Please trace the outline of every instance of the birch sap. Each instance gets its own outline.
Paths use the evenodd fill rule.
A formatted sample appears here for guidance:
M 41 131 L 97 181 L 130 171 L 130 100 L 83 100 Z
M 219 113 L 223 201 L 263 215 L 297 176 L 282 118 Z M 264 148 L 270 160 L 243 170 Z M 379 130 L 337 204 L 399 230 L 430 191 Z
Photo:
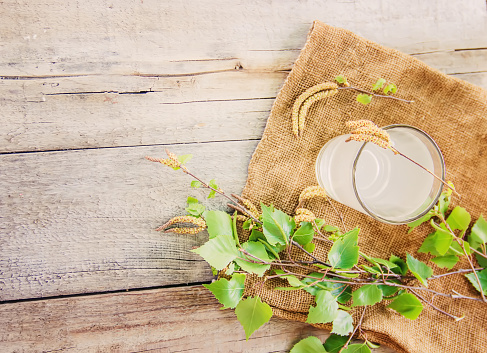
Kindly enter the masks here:
M 350 135 L 342 135 L 332 139 L 323 147 L 318 156 L 316 164 L 316 174 L 318 182 L 326 191 L 329 196 L 335 200 L 384 222 L 396 224 L 409 223 L 425 214 L 437 201 L 442 189 L 443 184 L 422 168 L 400 155 L 394 154 L 391 150 L 382 148 L 372 143 L 366 143 L 354 141 L 345 142 Z M 392 146 L 403 154 L 444 179 L 444 162 L 440 151 L 434 141 L 424 132 L 416 128 L 404 125 L 393 125 L 385 128 L 389 134 Z

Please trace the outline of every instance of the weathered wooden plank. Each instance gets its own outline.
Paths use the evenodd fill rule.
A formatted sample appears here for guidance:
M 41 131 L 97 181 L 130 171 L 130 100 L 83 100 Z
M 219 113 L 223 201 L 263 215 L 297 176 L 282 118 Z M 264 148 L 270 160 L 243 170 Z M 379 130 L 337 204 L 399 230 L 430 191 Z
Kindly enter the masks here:
M 123 76 L 93 76 L 69 78 L 56 78 L 20 81 L 8 80 L 0 81 L 0 103 L 3 127 L 0 139 L 0 152 L 38 151 L 83 148 L 127 146 L 216 141 L 260 139 L 275 96 L 284 81 L 286 73 L 272 72 L 267 73 L 239 71 L 178 78 L 158 78 Z M 486 69 L 487 56 L 482 62 L 480 55 L 475 61 L 456 57 L 449 69 L 447 60 L 435 54 L 438 66 L 445 71 L 468 72 L 472 69 Z M 487 71 L 467 74 L 455 74 L 455 76 L 487 89 Z M 427 57 L 431 64 L 434 58 Z M 462 61 L 465 69 L 461 69 Z
M 301 339 L 313 335 L 324 341 L 329 334 L 325 331 L 314 328 L 307 324 L 273 318 L 270 322 L 254 333 L 250 340 L 246 342 L 244 332 L 232 310 L 218 310 L 221 306 L 209 291 L 200 286 L 140 291 L 133 292 L 5 304 L 0 305 L 0 345 L 2 353 L 41 352 L 145 352 L 149 351 L 162 352 L 189 352 L 193 353 L 222 352 L 288 352 L 295 343 Z M 385 346 L 373 352 L 382 353 L 390 353 L 394 351 Z
M 205 261 L 188 250 L 205 242 L 205 235 L 191 236 L 158 233 L 152 230 L 172 217 L 183 213 L 187 195 L 205 199 L 204 190 L 189 190 L 190 177 L 159 164 L 146 161 L 143 157 L 147 155 L 164 157 L 163 147 L 148 147 L 80 150 L 76 151 L 14 154 L 1 155 L 0 198 L 0 300 L 8 300 L 166 285 L 207 281 L 211 279 L 211 272 Z M 176 154 L 193 153 L 194 157 L 188 166 L 203 179 L 215 178 L 223 190 L 240 194 L 246 178 L 248 163 L 258 141 L 242 141 L 169 146 Z M 225 208 L 226 202 L 219 198 L 205 202 L 213 208 Z
M 484 0 L 470 0 L 467 7 L 462 0 L 423 1 L 419 0 L 390 2 L 386 0 L 361 2 L 352 1 L 312 0 L 297 3 L 291 0 L 275 2 L 256 0 L 237 3 L 220 0 L 199 1 L 197 6 L 190 0 L 171 2 L 152 0 L 126 0 L 109 3 L 93 0 L 83 1 L 43 0 L 29 1 L 28 5 L 15 0 L 2 1 L 3 20 L 0 26 L 2 37 L 2 57 L 0 61 L 1 75 L 39 76 L 66 75 L 96 73 L 100 74 L 167 73 L 194 73 L 225 65 L 235 59 L 247 61 L 260 51 L 290 51 L 302 48 L 313 19 L 317 19 L 335 26 L 346 28 L 372 40 L 407 53 L 427 52 L 452 49 L 487 48 L 487 13 Z
M 106 147 L 214 141 L 258 139 L 262 134 L 273 100 L 285 78 L 286 73 L 236 73 L 229 73 L 177 78 L 107 77 L 89 77 L 20 81 L 0 81 L 0 104 L 3 114 L 3 132 L 0 141 L 0 152 L 52 150 L 75 148 Z M 150 93 L 136 94 L 141 91 Z M 134 94 L 121 94 L 129 92 Z

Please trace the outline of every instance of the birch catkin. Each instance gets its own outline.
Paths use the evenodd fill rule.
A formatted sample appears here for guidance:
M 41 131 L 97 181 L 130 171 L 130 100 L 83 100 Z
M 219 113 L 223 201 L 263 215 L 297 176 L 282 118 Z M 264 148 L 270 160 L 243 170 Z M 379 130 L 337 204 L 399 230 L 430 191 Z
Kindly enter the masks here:
M 171 219 L 160 227 L 155 230 L 157 231 L 172 232 L 180 234 L 195 234 L 205 229 L 206 227 L 206 222 L 201 218 L 190 216 L 178 216 Z M 186 223 L 194 225 L 196 227 L 176 227 L 168 229 L 167 228 L 172 225 L 179 224 L 183 224 L 181 223 Z
M 320 84 L 311 87 L 299 96 L 296 100 L 293 105 L 292 114 L 292 126 L 293 134 L 297 137 L 301 134 L 304 129 L 305 119 L 308 110 L 311 105 L 317 101 L 326 98 L 335 94 L 338 92 L 336 83 L 328 82 Z
M 302 222 L 311 222 L 315 220 L 317 218 L 316 217 L 313 212 L 307 209 L 303 208 L 300 208 L 296 210 L 296 215 L 294 218 L 296 224 L 298 225 Z
M 394 151 L 392 148 L 389 134 L 384 130 L 380 128 L 371 121 L 367 120 L 360 120 L 356 121 L 349 121 L 345 124 L 352 129 L 350 137 L 345 141 L 347 142 L 352 140 L 359 142 L 370 142 L 376 144 L 376 145 L 385 149 L 390 149 Z
M 319 186 L 309 186 L 302 191 L 299 197 L 299 203 L 301 203 L 312 198 L 317 197 L 321 197 L 326 198 L 326 193 L 325 189 Z

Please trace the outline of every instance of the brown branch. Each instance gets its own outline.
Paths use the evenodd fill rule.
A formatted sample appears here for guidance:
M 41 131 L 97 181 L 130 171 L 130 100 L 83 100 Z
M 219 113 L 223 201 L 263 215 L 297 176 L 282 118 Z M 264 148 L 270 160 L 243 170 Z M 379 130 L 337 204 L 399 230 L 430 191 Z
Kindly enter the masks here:
M 461 195 L 451 186 L 438 176 L 428 169 L 407 156 L 400 152 L 396 149 L 394 147 L 390 146 L 389 148 L 396 154 L 398 154 L 403 157 L 410 161 L 424 170 L 430 174 L 448 188 L 452 190 L 457 196 L 461 197 Z
M 462 249 L 467 259 L 475 277 L 479 287 L 479 291 L 484 302 L 487 302 L 487 300 L 483 292 L 483 289 L 479 278 L 475 270 L 475 268 L 473 264 L 469 254 L 468 254 L 464 245 L 463 239 L 459 238 L 453 231 L 441 213 L 437 212 L 436 213 L 436 214 L 440 219 L 445 226 L 449 231 L 454 238 Z
M 338 87 L 338 89 L 342 89 L 347 90 L 345 89 L 350 89 L 363 93 L 370 95 L 377 96 L 375 97 L 387 98 L 396 100 L 401 101 L 407 103 L 412 103 L 415 101 L 394 97 L 396 96 L 384 95 L 378 94 L 374 92 L 369 91 L 352 86 L 348 86 L 350 87 Z
M 329 197 L 326 197 L 327 200 L 330 205 L 339 218 L 341 222 L 343 227 L 343 231 L 346 232 L 347 232 L 347 228 L 344 222 L 344 220 L 343 216 L 336 208 L 331 201 Z
M 464 318 L 464 316 L 460 317 L 455 316 L 449 313 L 448 313 L 434 305 L 433 303 L 427 300 L 422 296 L 414 291 L 415 290 L 410 289 L 411 292 L 416 296 L 432 307 L 434 309 L 443 314 L 452 318 L 456 321 L 459 321 Z
M 345 344 L 340 350 L 339 352 L 341 352 L 348 347 L 348 345 L 352 339 L 357 330 L 361 327 L 363 320 L 364 316 L 367 306 L 364 306 L 364 308 L 361 315 L 359 322 L 350 336 Z

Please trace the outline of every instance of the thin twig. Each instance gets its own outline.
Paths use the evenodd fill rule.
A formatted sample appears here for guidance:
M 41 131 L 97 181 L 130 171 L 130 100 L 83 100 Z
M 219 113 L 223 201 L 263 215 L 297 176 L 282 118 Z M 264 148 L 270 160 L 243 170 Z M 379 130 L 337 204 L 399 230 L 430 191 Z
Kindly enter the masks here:
M 328 197 L 326 197 L 327 200 L 330 205 L 339 218 L 342 224 L 344 232 L 346 232 L 348 231 L 346 225 L 345 225 L 343 216 L 336 208 L 331 201 L 332 200 Z
M 232 204 L 228 203 L 227 206 L 244 214 L 246 214 L 253 219 L 253 220 L 261 225 L 262 225 L 262 222 L 256 218 L 244 207 L 238 204 Z
M 391 146 L 390 149 L 396 154 L 398 154 L 403 157 L 420 167 L 446 186 L 447 187 L 453 191 L 457 196 L 461 197 L 461 195 L 451 186 L 447 183 L 441 178 L 428 169 L 402 153 L 398 151 L 398 150 Z
M 446 273 L 432 276 L 427 279 L 429 280 L 436 279 L 442 277 L 455 274 L 467 273 L 475 271 L 480 271 L 486 269 L 484 268 L 477 268 L 473 269 L 461 269 L 457 271 L 451 272 Z
M 392 99 L 400 101 L 407 103 L 412 103 L 415 101 L 394 97 L 396 96 L 384 95 L 383 95 L 372 92 L 362 89 L 352 86 L 348 86 L 350 87 L 338 87 L 338 89 L 345 89 L 343 90 L 350 89 L 355 90 L 363 93 L 379 97 Z
M 436 306 L 431 302 L 427 300 L 422 296 L 414 291 L 415 290 L 410 289 L 411 292 L 419 298 L 429 305 L 434 309 L 443 314 L 452 318 L 456 321 L 459 321 L 464 318 L 464 316 L 460 317 L 455 316 L 441 309 Z
M 326 264 L 328 263 L 322 261 L 318 259 L 313 255 L 306 250 L 299 244 L 296 241 L 292 240 L 291 239 L 291 244 L 297 247 L 302 251 L 308 255 L 312 258 L 313 258 L 314 262 L 314 263 L 318 263 L 324 265 L 328 267 L 330 267 L 330 264 Z
M 474 252 L 480 256 L 487 259 L 487 255 L 475 249 L 471 248 L 470 250 L 473 252 Z
M 455 234 L 441 213 L 437 212 L 436 213 L 436 214 L 440 219 L 445 226 L 449 231 L 454 238 L 462 249 L 467 259 L 475 277 L 479 287 L 479 291 L 484 302 L 487 302 L 487 300 L 483 292 L 482 284 L 481 283 L 475 270 L 475 268 L 473 264 L 469 254 L 468 254 L 464 245 L 463 239 L 462 239 Z
M 339 352 L 340 352 L 348 347 L 348 345 L 352 339 L 356 332 L 361 326 L 363 321 L 364 316 L 367 306 L 364 306 L 364 308 L 361 315 L 360 319 L 354 330 L 343 347 Z
M 240 207 L 239 211 L 246 214 L 259 224 L 263 223 L 257 219 L 252 215 L 250 211 L 245 208 L 245 207 L 238 204 L 237 202 L 227 195 L 220 189 L 215 189 L 193 174 L 183 165 L 179 166 L 183 172 L 201 183 L 204 187 L 212 190 L 228 199 L 232 204 L 237 206 Z

